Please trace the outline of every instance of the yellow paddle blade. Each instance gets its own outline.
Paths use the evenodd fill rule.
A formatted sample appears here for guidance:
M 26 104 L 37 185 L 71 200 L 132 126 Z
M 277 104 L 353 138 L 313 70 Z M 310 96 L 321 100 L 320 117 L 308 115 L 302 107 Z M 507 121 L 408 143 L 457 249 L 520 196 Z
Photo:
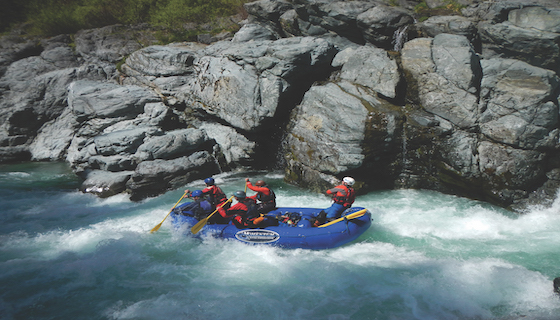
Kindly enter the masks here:
M 163 223 L 166 219 L 171 213 L 173 210 L 186 195 L 187 193 L 185 192 L 182 196 L 177 202 L 171 209 L 169 212 L 161 222 L 153 228 L 151 229 L 150 233 L 152 233 L 156 231 L 161 227 Z
M 208 218 L 204 218 L 197 223 L 191 228 L 191 232 L 194 234 L 198 233 L 203 227 L 207 224 Z
M 319 226 L 317 227 L 326 227 L 344 220 L 349 220 L 357 218 L 362 216 L 366 213 L 367 209 L 363 209 L 348 215 L 329 222 Z
M 162 225 L 163 221 L 161 222 L 153 228 L 151 229 L 150 233 L 156 232 Z

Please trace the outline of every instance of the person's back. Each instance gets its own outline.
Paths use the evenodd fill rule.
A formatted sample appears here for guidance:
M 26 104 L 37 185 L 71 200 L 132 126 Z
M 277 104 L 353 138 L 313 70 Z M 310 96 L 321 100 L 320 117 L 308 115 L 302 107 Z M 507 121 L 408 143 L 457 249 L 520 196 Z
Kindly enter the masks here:
M 206 217 L 208 214 L 212 212 L 212 208 L 210 204 L 207 200 L 203 199 L 199 199 L 190 203 L 183 208 L 183 211 L 190 211 L 194 217 L 200 220 Z
M 246 186 L 251 190 L 258 193 L 250 197 L 256 201 L 258 200 L 257 207 L 258 211 L 263 214 L 271 211 L 276 209 L 276 198 L 275 194 L 271 188 L 262 180 L 258 180 L 253 186 L 250 181 L 247 177 L 246 180 Z
M 328 220 L 334 219 L 339 217 L 346 209 L 350 208 L 355 200 L 355 192 L 352 187 L 356 181 L 350 177 L 344 177 L 341 184 L 333 188 L 326 191 L 327 194 L 332 196 L 333 203 L 330 207 L 326 209 L 321 211 L 314 222 L 314 226 L 318 226 L 324 223 Z
M 227 198 L 224 192 L 215 184 L 215 180 L 212 178 L 206 178 L 204 181 L 206 185 L 206 188 L 202 190 L 203 194 L 208 195 L 209 199 L 209 201 L 211 204 L 213 208 L 215 208 L 223 204 L 227 201 Z
M 212 207 L 210 203 L 204 196 L 203 192 L 200 190 L 195 190 L 188 196 L 193 199 L 193 201 L 184 206 L 182 210 L 184 212 L 190 212 L 192 216 L 196 217 L 199 220 L 203 218 L 207 215 L 212 211 Z M 188 193 L 188 190 L 184 191 Z

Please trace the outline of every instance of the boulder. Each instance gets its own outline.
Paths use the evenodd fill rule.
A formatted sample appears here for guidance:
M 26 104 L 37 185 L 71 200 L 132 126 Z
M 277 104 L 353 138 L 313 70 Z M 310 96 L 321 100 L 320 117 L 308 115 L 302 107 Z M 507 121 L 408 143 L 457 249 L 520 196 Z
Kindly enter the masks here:
M 545 177 L 545 171 L 543 165 L 543 161 L 546 155 L 538 151 L 518 149 L 503 145 L 482 141 L 479 145 L 478 150 L 480 169 L 484 183 L 484 188 L 488 194 L 495 194 L 500 198 L 496 200 L 503 204 L 511 204 L 516 197 L 527 197 L 527 190 L 534 190 Z
M 103 198 L 109 197 L 123 192 L 126 188 L 126 183 L 134 173 L 131 171 L 110 172 L 103 170 L 95 170 L 88 173 L 86 179 L 82 184 L 80 189 L 86 193 L 91 193 Z
M 414 18 L 409 14 L 407 10 L 401 8 L 381 5 L 378 5 L 360 14 L 356 17 L 358 26 L 363 30 L 364 37 L 366 41 L 376 46 L 387 49 L 393 48 L 393 42 L 395 33 L 401 28 L 411 25 L 414 21 Z
M 177 103 L 183 103 L 196 111 L 216 116 L 235 128 L 251 132 L 261 130 L 274 119 L 275 115 L 288 112 L 291 105 L 282 102 L 293 100 L 292 95 L 301 94 L 302 89 L 311 84 L 319 75 L 324 74 L 336 52 L 334 46 L 324 39 L 296 37 L 274 41 L 264 41 L 236 42 L 224 41 L 216 43 L 196 52 L 196 57 L 193 61 L 192 73 L 174 77 L 170 77 L 162 74 L 157 78 L 143 76 L 142 83 L 148 83 L 159 91 L 173 96 Z M 149 58 L 158 62 L 151 62 L 164 71 L 171 62 L 165 59 L 166 54 L 157 54 L 158 46 L 145 50 L 151 53 Z M 147 63 L 135 54 L 135 59 L 129 58 L 123 69 L 126 73 L 132 70 L 142 70 Z M 295 76 L 306 73 L 306 77 Z
M 361 96 L 356 96 L 346 91 L 351 85 L 347 83 L 340 85 L 329 83 L 322 86 L 314 86 L 306 94 L 300 106 L 294 110 L 288 138 L 289 149 L 291 153 L 290 157 L 307 166 L 324 173 L 336 174 L 360 167 L 364 158 L 361 146 L 365 131 L 365 122 L 368 114 L 368 110 Z M 374 97 L 367 97 L 370 103 L 375 103 Z
M 472 46 L 464 36 L 445 34 L 441 34 L 433 38 L 420 38 L 409 41 L 404 46 L 402 53 L 402 63 L 404 71 L 410 75 L 407 80 L 411 85 L 409 93 L 417 100 L 425 110 L 441 117 L 462 128 L 468 128 L 476 125 L 479 113 L 477 92 L 481 77 L 481 70 L 479 61 Z
M 144 76 L 168 77 L 188 74 L 194 72 L 193 63 L 196 56 L 196 51 L 202 48 L 202 46 L 188 45 L 176 44 L 178 45 L 158 46 L 150 46 L 136 51 L 130 54 L 126 60 L 126 64 L 122 67 L 125 72 L 132 72 L 127 68 L 131 68 L 138 73 Z
M 4 73 L 9 66 L 16 61 L 32 56 L 36 56 L 40 54 L 42 50 L 40 43 L 31 39 L 15 35 L 7 35 L 0 37 L 0 77 L 4 75 Z
M 126 153 L 130 154 L 135 153 L 138 148 L 143 142 L 147 135 L 146 128 L 139 127 L 137 128 L 125 130 L 115 131 L 109 133 L 98 135 L 92 140 L 97 154 L 107 156 L 122 154 Z
M 415 27 L 418 30 L 424 35 L 431 38 L 443 33 L 453 34 L 465 36 L 472 44 L 478 36 L 478 30 L 475 22 L 463 16 L 432 16 L 422 22 L 416 24 Z
M 256 23 L 248 23 L 243 26 L 233 37 L 232 42 L 245 42 L 253 40 L 257 41 L 262 40 L 277 40 L 279 37 L 272 31 L 264 25 Z
M 400 138 L 403 118 L 396 107 L 376 97 L 375 91 L 344 80 L 340 80 L 334 83 L 313 86 L 306 94 L 301 104 L 293 111 L 285 140 L 286 148 L 286 179 L 317 191 L 321 191 L 331 186 L 339 175 L 360 172 L 360 181 L 368 181 L 370 177 L 376 176 L 377 187 L 386 186 L 386 181 L 394 179 L 395 171 L 390 168 L 402 150 Z
M 552 71 L 534 67 L 521 61 L 509 59 L 490 59 L 481 61 L 484 74 L 481 85 L 481 104 L 480 127 L 482 134 L 495 141 L 520 148 L 527 149 L 538 149 L 544 147 L 552 148 L 558 143 L 558 92 L 560 88 L 560 80 Z
M 69 87 L 68 103 L 74 114 L 80 122 L 84 121 L 91 118 L 112 118 L 122 116 L 129 118 L 133 118 L 142 112 L 145 104 L 151 102 L 157 102 L 161 100 L 156 94 L 144 88 L 137 86 L 123 86 L 108 82 L 100 82 L 85 80 L 72 82 Z
M 250 140 L 245 136 L 241 134 L 231 127 L 222 125 L 218 123 L 204 122 L 197 127 L 205 131 L 208 136 L 216 142 L 228 165 L 233 167 L 240 166 L 250 166 L 253 162 L 253 158 L 255 154 L 257 145 L 256 142 Z
M 219 168 L 214 157 L 205 151 L 200 151 L 192 154 L 192 155 L 169 160 L 158 159 L 150 161 L 142 161 L 136 168 L 131 178 L 126 184 L 127 190 L 130 194 L 130 197 L 133 201 L 160 194 L 164 191 L 176 188 L 182 186 L 191 181 L 213 175 L 219 173 Z
M 397 96 L 396 88 L 400 81 L 401 77 L 396 61 L 390 58 L 385 50 L 367 46 L 355 47 L 345 49 L 336 55 L 332 63 L 333 67 L 341 67 L 340 78 L 356 84 L 365 86 L 374 90 L 386 97 L 393 99 Z
M 479 25 L 479 30 L 483 45 L 483 53 L 485 57 L 491 57 L 496 54 L 503 58 L 512 58 L 524 61 L 535 66 L 560 72 L 560 35 L 558 23 L 556 17 L 560 14 L 560 10 L 546 10 L 543 8 L 529 8 L 511 10 L 508 14 L 508 20 L 500 23 L 496 23 L 484 22 Z
M 190 154 L 195 151 L 203 149 L 202 145 L 208 141 L 209 139 L 205 131 L 203 130 L 191 128 L 166 132 L 164 135 L 153 136 L 147 139 L 140 145 L 136 151 L 136 158 L 144 160 L 165 159 L 167 160 Z
M 66 154 L 75 132 L 78 124 L 70 109 L 66 108 L 62 115 L 55 119 L 50 121 L 41 127 L 36 136 L 30 145 L 29 148 L 31 155 L 31 159 L 37 161 L 57 161 L 64 158 Z
M 90 57 L 114 63 L 119 61 L 133 52 L 140 49 L 144 46 L 157 43 L 157 40 L 153 35 L 153 31 L 145 25 L 132 26 L 116 25 L 112 25 L 100 28 L 83 30 L 76 33 L 75 38 L 76 51 L 86 57 Z

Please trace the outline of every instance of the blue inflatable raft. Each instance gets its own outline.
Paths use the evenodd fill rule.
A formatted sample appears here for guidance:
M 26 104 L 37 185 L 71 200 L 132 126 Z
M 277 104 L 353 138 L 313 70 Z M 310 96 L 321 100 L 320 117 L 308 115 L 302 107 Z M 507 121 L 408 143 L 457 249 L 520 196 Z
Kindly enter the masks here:
M 319 227 L 312 227 L 311 222 L 322 209 L 310 208 L 296 208 L 284 207 L 271 211 L 264 216 L 268 222 L 266 227 L 251 229 L 240 229 L 231 223 L 227 224 L 206 224 L 196 235 L 216 237 L 235 240 L 250 244 L 263 244 L 286 248 L 323 249 L 335 248 L 356 240 L 361 235 L 371 226 L 371 214 L 367 209 L 356 207 L 348 209 L 343 213 L 341 218 L 331 221 Z M 172 223 L 175 228 L 183 230 L 187 227 L 192 227 L 200 221 L 190 212 L 183 209 L 190 204 L 186 203 L 172 210 Z

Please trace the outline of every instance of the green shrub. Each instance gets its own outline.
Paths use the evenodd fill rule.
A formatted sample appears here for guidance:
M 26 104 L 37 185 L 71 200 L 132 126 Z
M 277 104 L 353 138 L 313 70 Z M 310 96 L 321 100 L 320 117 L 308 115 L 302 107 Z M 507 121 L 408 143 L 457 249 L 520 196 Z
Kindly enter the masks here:
M 461 15 L 461 11 L 465 6 L 460 4 L 455 0 L 446 0 L 444 5 L 440 6 L 436 8 L 429 8 L 424 0 L 414 7 L 414 12 L 420 16 L 419 20 L 420 22 L 425 20 L 432 16 L 445 15 Z
M 13 24 L 19 23 L 25 20 L 25 16 L 26 8 L 30 0 L 3 0 L 0 9 L 0 33 L 9 30 Z
M 250 0 L 4 0 L 18 5 L 9 7 L 14 9 L 17 13 L 11 13 L 12 19 L 3 19 L 0 27 L 7 28 L 14 23 L 28 21 L 32 26 L 32 33 L 48 36 L 64 33 L 74 33 L 81 29 L 99 27 L 117 23 L 126 24 L 150 23 L 168 28 L 175 29 L 188 22 L 205 23 L 217 17 L 232 15 L 241 10 L 243 4 Z M 2 11 L 2 19 L 8 11 Z
M 172 28 L 185 22 L 198 22 L 196 23 L 206 22 L 217 17 L 235 14 L 246 1 L 240 0 L 169 0 L 165 1 L 161 1 L 160 4 L 166 2 L 152 17 L 151 22 L 154 24 Z

